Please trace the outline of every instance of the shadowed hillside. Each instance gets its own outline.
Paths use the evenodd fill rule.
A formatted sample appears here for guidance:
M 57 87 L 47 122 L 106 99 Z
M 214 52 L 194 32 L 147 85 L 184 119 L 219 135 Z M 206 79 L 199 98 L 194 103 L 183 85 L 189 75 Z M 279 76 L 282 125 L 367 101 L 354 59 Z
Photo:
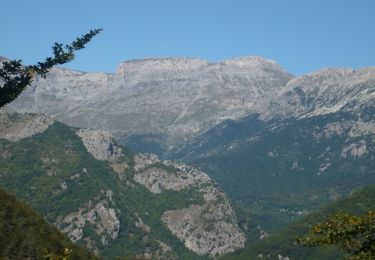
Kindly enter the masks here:
M 63 256 L 65 249 L 73 250 L 71 254 L 72 259 L 96 259 L 95 255 L 84 249 L 72 243 L 67 236 L 62 234 L 53 226 L 47 223 L 44 219 L 25 204 L 18 200 L 10 193 L 0 188 L 0 258 L 21 259 L 27 258 L 40 259 L 48 255 Z

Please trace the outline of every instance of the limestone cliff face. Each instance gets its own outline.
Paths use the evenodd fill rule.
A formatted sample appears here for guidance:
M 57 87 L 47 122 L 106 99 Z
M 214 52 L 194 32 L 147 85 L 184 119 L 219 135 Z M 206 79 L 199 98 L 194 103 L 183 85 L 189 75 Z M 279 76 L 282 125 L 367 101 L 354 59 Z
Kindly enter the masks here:
M 244 233 L 239 229 L 234 211 L 231 207 L 229 201 L 210 178 L 204 173 L 188 165 L 171 161 L 160 161 L 154 157 L 149 159 L 148 163 L 145 155 L 142 159 L 137 172 L 134 177 L 135 181 L 143 185 L 150 191 L 157 194 L 167 190 L 179 191 L 188 188 L 193 188 L 203 197 L 203 203 L 198 205 L 193 204 L 186 208 L 167 211 L 163 213 L 162 218 L 163 222 L 167 225 L 168 229 L 184 243 L 186 247 L 200 255 L 219 256 L 236 250 L 244 247 L 245 239 Z M 152 167 L 156 162 L 177 169 L 176 171 L 171 173 L 161 168 Z
M 375 103 L 375 67 L 362 68 L 364 69 L 355 70 L 347 68 L 329 68 L 316 71 L 303 76 L 297 77 L 289 81 L 286 85 L 274 98 L 269 106 L 265 106 L 262 111 L 262 118 L 266 120 L 277 117 L 284 117 L 305 118 L 324 115 L 342 111 L 353 113 L 360 113 L 363 108 L 368 107 L 374 107 Z
M 69 238 L 74 242 L 81 240 L 83 236 L 83 231 L 86 225 L 92 225 L 96 233 L 101 239 L 101 243 L 105 245 L 117 238 L 120 231 L 120 222 L 114 208 L 109 207 L 108 201 L 101 201 L 94 205 L 90 202 L 86 207 L 81 208 L 76 212 L 70 213 L 61 220 L 60 218 L 56 223 L 56 224 L 64 233 L 68 234 Z M 92 242 L 88 244 L 92 247 L 96 246 Z
M 77 133 L 88 151 L 90 153 L 98 160 L 102 160 L 113 161 L 120 158 L 122 155 L 121 147 L 118 146 L 112 135 L 107 132 L 102 130 L 90 129 L 79 129 Z
M 49 116 L 37 114 L 29 114 L 21 116 L 17 115 L 10 116 L 0 109 L 0 137 L 8 140 L 14 142 L 21 140 L 21 139 L 33 136 L 34 134 L 41 133 L 47 129 L 54 121 Z
M 39 78 L 14 102 L 9 107 L 19 112 L 35 112 L 48 114 L 61 121 L 74 126 L 107 130 L 116 136 L 120 141 L 129 140 L 135 136 L 160 135 L 162 139 L 157 141 L 171 148 L 179 143 L 183 143 L 220 122 L 226 119 L 233 119 L 242 117 L 259 109 L 293 77 L 273 61 L 258 57 L 245 57 L 212 64 L 200 59 L 182 58 L 148 59 L 128 61 L 120 64 L 115 74 L 95 73 L 86 73 L 59 68 L 52 69 L 45 79 Z
M 203 204 L 205 205 L 192 205 L 187 208 L 164 212 L 162 219 L 166 224 L 171 232 L 184 242 L 185 246 L 200 255 L 208 254 L 215 257 L 231 252 L 244 247 L 245 240 L 245 236 L 238 228 L 235 221 L 235 216 L 233 211 L 229 204 L 218 202 L 220 201 L 216 200 Z
M 41 112 L 74 126 L 107 130 L 121 142 L 143 151 L 151 151 L 168 156 L 173 155 L 180 148 L 227 119 L 237 119 L 259 112 L 263 121 L 278 119 L 293 118 L 300 119 L 326 115 L 342 111 L 359 114 L 365 107 L 374 107 L 375 67 L 370 67 L 357 70 L 346 68 L 327 68 L 294 78 L 273 61 L 258 57 L 244 57 L 211 63 L 201 59 L 180 58 L 145 59 L 122 62 L 114 74 L 98 73 L 87 73 L 58 68 L 52 69 L 46 79 L 39 78 L 14 102 L 7 107 L 20 112 Z M 362 120 L 366 125 L 374 122 Z
M 157 156 L 150 154 L 137 154 L 134 158 L 134 181 L 144 186 L 151 192 L 155 194 L 159 194 L 165 191 L 170 190 L 177 192 L 188 188 L 195 189 L 195 192 L 201 196 L 203 200 L 203 204 L 197 205 L 193 204 L 186 208 L 168 211 L 164 212 L 161 218 L 171 232 L 182 241 L 183 241 L 186 247 L 200 255 L 219 256 L 236 250 L 244 247 L 245 239 L 243 232 L 239 229 L 236 218 L 235 213 L 231 207 L 229 201 L 210 178 L 208 175 L 192 167 L 185 164 L 172 161 L 160 161 Z M 110 134 L 104 131 L 92 130 L 84 130 L 80 129 L 78 133 L 87 149 L 95 158 L 112 161 L 122 156 L 121 151 L 113 142 L 113 139 Z M 152 230 L 140 217 L 134 224 L 148 233 Z M 67 228 L 73 236 L 77 234 L 81 234 L 82 225 L 74 225 L 79 228 L 71 230 L 70 226 Z M 86 218 L 91 215 L 92 209 L 84 216 L 80 215 L 81 222 Z M 119 152 L 108 154 L 108 147 L 112 147 Z M 72 218 L 69 214 L 68 219 Z M 74 216 L 78 213 L 73 213 Z
M 171 167 L 180 169 L 176 172 L 170 172 L 165 169 L 157 167 L 150 167 L 143 170 L 139 170 L 135 176 L 134 175 L 134 180 L 143 185 L 152 192 L 157 194 L 163 192 L 163 190 L 172 190 L 177 191 L 200 184 L 209 183 L 211 182 L 211 179 L 205 174 L 193 168 L 183 164 L 179 164 L 169 161 L 164 161 L 163 164 Z M 161 163 L 159 160 L 155 161 Z

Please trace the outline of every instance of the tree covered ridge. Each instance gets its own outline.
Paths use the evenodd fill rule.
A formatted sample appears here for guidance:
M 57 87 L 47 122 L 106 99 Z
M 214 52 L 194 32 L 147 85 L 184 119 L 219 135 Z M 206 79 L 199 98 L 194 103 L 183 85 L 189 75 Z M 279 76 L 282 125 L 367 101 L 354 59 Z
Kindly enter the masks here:
M 63 256 L 68 249 L 70 259 L 96 259 L 97 257 L 92 253 L 85 249 L 73 244 L 68 237 L 59 232 L 55 227 L 48 223 L 39 215 L 28 206 L 19 200 L 12 194 L 0 188 L 0 258 L 11 259 L 42 259 L 45 257 L 52 259 L 59 259 L 58 256 Z
M 16 60 L 4 61 L 0 69 L 0 107 L 2 107 L 9 103 L 18 97 L 27 86 L 30 85 L 35 75 L 40 75 L 45 78 L 47 72 L 54 66 L 64 64 L 71 61 L 75 58 L 75 52 L 84 48 L 87 43 L 91 41 L 92 38 L 102 31 L 102 29 L 94 29 L 85 34 L 80 37 L 78 37 L 70 44 L 61 44 L 56 42 L 52 48 L 53 52 L 53 57 L 47 57 L 45 61 L 39 62 L 36 65 L 22 66 L 22 60 Z

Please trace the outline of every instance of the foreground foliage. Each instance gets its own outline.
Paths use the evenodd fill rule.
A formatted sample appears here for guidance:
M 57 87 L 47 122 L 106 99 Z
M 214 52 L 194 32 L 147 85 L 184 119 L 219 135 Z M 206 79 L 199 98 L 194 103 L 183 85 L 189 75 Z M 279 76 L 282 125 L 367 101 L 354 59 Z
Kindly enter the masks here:
M 4 61 L 0 69 L 0 107 L 2 107 L 9 103 L 18 97 L 27 86 L 30 85 L 35 75 L 40 75 L 45 78 L 47 72 L 54 66 L 64 64 L 73 60 L 75 56 L 75 52 L 84 48 L 87 43 L 90 42 L 93 37 L 99 33 L 103 29 L 94 29 L 96 30 L 91 30 L 86 34 L 79 37 L 69 45 L 64 45 L 56 42 L 52 48 L 54 57 L 47 57 L 44 62 L 39 62 L 35 65 L 24 66 L 21 64 L 22 60 L 16 60 Z
M 349 259 L 375 259 L 375 212 L 370 210 L 364 216 L 354 216 L 341 212 L 331 215 L 326 222 L 320 223 L 310 229 L 310 231 L 305 236 L 298 238 L 298 242 L 305 246 L 337 245 L 346 252 L 350 254 Z

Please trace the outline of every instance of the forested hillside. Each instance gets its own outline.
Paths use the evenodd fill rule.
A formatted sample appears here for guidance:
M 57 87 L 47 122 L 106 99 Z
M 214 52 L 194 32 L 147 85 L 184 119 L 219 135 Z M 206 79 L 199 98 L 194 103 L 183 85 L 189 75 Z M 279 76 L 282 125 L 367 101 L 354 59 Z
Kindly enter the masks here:
M 14 195 L 0 188 L 0 258 L 19 259 L 31 258 L 32 259 L 41 259 L 47 257 L 70 255 L 71 259 L 96 259 L 95 255 L 85 248 L 78 246 L 71 242 L 67 236 L 63 234 L 55 227 L 47 222 L 37 213 L 24 203 L 16 199 Z

